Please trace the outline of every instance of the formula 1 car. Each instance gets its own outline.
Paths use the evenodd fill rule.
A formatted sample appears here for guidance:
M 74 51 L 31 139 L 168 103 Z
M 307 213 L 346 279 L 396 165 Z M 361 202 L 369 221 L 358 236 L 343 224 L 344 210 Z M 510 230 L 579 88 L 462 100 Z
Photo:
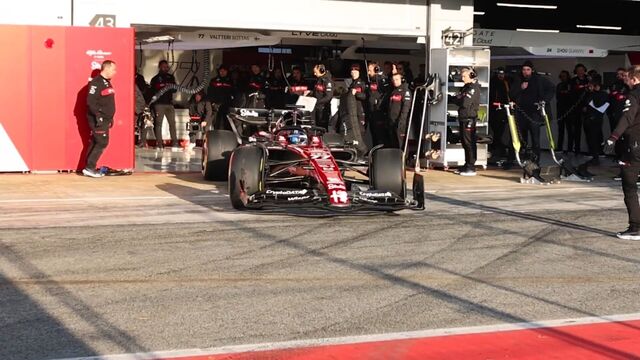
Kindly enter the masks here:
M 266 205 L 316 207 L 339 211 L 359 209 L 393 211 L 404 209 L 424 210 L 424 188 L 422 175 L 416 174 L 413 181 L 413 200 L 407 198 L 405 171 L 401 149 L 376 147 L 371 150 L 367 159 L 359 158 L 355 146 L 344 141 L 342 134 L 325 133 L 325 129 L 305 124 L 309 114 L 294 105 L 291 109 L 281 110 L 251 109 L 232 109 L 228 117 L 232 130 L 216 130 L 207 132 L 203 149 L 203 173 L 206 180 L 228 180 L 228 189 L 232 206 L 236 209 L 259 209 Z

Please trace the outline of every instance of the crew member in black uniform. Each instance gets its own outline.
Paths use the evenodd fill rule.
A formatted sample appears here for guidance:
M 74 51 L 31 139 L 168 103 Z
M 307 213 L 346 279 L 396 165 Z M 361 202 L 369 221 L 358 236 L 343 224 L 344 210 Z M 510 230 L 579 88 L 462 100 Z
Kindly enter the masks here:
M 489 122 L 489 126 L 492 133 L 492 142 L 489 148 L 491 155 L 491 160 L 497 163 L 498 159 L 507 156 L 509 164 L 514 158 L 511 150 L 511 144 L 508 140 L 508 126 L 506 112 L 499 106 L 495 103 L 506 104 L 510 102 L 509 92 L 510 90 L 510 85 L 505 73 L 505 69 L 501 67 L 496 69 L 495 74 L 490 81 L 489 91 L 490 103 Z
M 614 150 L 615 142 L 624 135 L 624 140 L 625 150 L 623 159 L 625 163 L 622 167 L 622 185 L 624 196 L 624 201 L 628 212 L 629 222 L 629 228 L 622 232 L 617 233 L 617 237 L 627 240 L 640 240 L 640 206 L 638 202 L 638 190 L 637 183 L 640 172 L 640 66 L 636 66 L 629 69 L 627 84 L 631 89 L 625 102 L 622 111 L 622 115 L 610 137 L 606 142 L 605 147 L 605 153 L 612 154 Z
M 542 101 L 549 102 L 553 96 L 553 89 L 547 90 L 543 79 L 534 70 L 532 62 L 527 59 L 522 66 L 520 76 L 515 78 L 511 88 L 510 94 L 511 98 L 516 104 L 515 113 L 522 142 L 530 146 L 531 153 L 530 158 L 535 164 L 539 166 L 540 155 L 540 134 L 541 128 L 544 124 L 538 105 Z M 546 182 L 540 175 L 539 167 L 532 174 L 534 178 L 541 182 Z M 529 133 L 531 136 L 531 141 L 529 141 Z M 529 146 L 526 147 L 528 151 Z
M 309 90 L 309 85 L 303 76 L 302 70 L 298 67 L 294 67 L 292 70 L 292 74 L 288 81 L 289 81 L 290 88 L 288 90 L 289 94 L 294 94 L 300 96 L 304 96 L 306 91 Z
M 367 87 L 367 97 L 365 111 L 367 125 L 371 133 L 373 146 L 381 144 L 388 144 L 389 142 L 385 116 L 383 109 L 383 100 L 386 94 L 389 90 L 389 83 L 388 79 L 384 74 L 377 63 L 372 61 L 368 63 L 368 73 L 370 82 Z
M 232 81 L 229 76 L 227 65 L 221 64 L 218 68 L 218 76 L 211 80 L 207 90 L 207 100 L 211 103 L 213 112 L 213 124 L 209 123 L 208 125 L 213 125 L 213 129 L 231 129 L 226 119 L 231 103 L 233 99 L 234 87 Z
M 308 82 L 304 79 L 302 71 L 298 66 L 292 68 L 292 73 L 288 80 L 288 86 L 286 100 L 287 104 L 295 104 L 297 101 L 299 96 L 304 96 L 310 88 Z
M 313 73 L 317 80 L 311 95 L 317 99 L 314 109 L 312 113 L 312 118 L 316 126 L 323 127 L 328 129 L 331 115 L 331 101 L 333 96 L 334 84 L 331 78 L 330 72 L 325 68 L 324 64 L 318 64 L 314 66 Z M 311 93 L 308 89 L 306 95 L 311 94 Z
M 116 64 L 112 61 L 106 60 L 101 64 L 101 73 L 90 81 L 88 87 L 89 89 L 87 99 L 88 113 L 87 115 L 89 126 L 91 130 L 91 143 L 88 152 L 86 165 L 82 172 L 85 176 L 94 177 L 99 177 L 103 176 L 96 168 L 97 162 L 109 143 L 109 130 L 113 123 L 113 119 L 115 112 L 115 91 L 110 81 L 116 75 Z
M 173 95 L 177 90 L 169 90 L 162 95 L 154 104 L 154 126 L 156 142 L 156 148 L 162 149 L 165 146 L 163 145 L 162 132 L 163 118 L 166 116 L 170 131 L 170 135 L 173 147 L 177 149 L 179 145 L 176 130 L 175 110 L 173 104 Z M 170 68 L 166 60 L 161 60 L 158 65 L 159 69 L 159 73 L 152 78 L 150 84 L 151 88 L 157 92 L 161 90 L 166 86 L 170 84 L 176 84 L 174 76 L 169 73 Z
M 599 156 L 602 149 L 602 144 L 603 138 L 602 127 L 605 111 L 605 107 L 610 106 L 609 101 L 609 95 L 601 89 L 602 83 L 602 77 L 598 74 L 594 74 L 590 79 L 587 93 L 585 96 L 585 108 L 583 112 L 583 123 L 589 154 L 592 158 L 588 163 L 595 166 L 599 165 Z
M 609 97 L 610 106 L 607 110 L 607 116 L 609 120 L 610 129 L 615 129 L 619 120 L 622 115 L 622 111 L 629 91 L 629 88 L 626 83 L 627 77 L 627 70 L 623 68 L 618 68 L 616 74 L 616 79 L 609 89 Z M 623 142 L 619 140 L 616 142 L 615 153 L 616 160 L 620 160 L 622 157 L 624 146 Z
M 458 105 L 458 119 L 461 141 L 465 154 L 465 165 L 460 169 L 459 174 L 463 176 L 476 176 L 475 165 L 477 154 L 477 132 L 476 128 L 480 97 L 480 85 L 476 79 L 476 74 L 471 68 L 461 68 L 461 78 L 465 85 L 461 89 L 459 94 L 451 98 L 451 102 Z
M 247 90 L 245 94 L 246 97 L 245 102 L 245 107 L 252 108 L 260 108 L 264 107 L 264 101 L 266 96 L 265 91 L 266 80 L 262 74 L 262 71 L 260 66 L 256 64 L 251 64 L 251 75 L 247 84 Z
M 582 64 L 577 64 L 574 68 L 574 72 L 575 76 L 570 80 L 571 98 L 572 107 L 575 103 L 574 109 L 566 119 L 568 138 L 568 145 L 567 150 L 572 151 L 573 150 L 575 154 L 579 154 L 581 149 L 582 116 L 583 118 L 582 110 L 584 107 L 584 102 L 588 85 L 588 78 L 586 74 L 586 67 Z
M 564 70 L 559 73 L 559 82 L 556 86 L 556 116 L 558 120 L 558 133 L 557 150 L 562 151 L 564 147 L 565 127 L 570 134 L 571 130 L 568 125 L 567 118 L 568 112 L 572 105 L 572 100 L 570 79 L 570 75 L 568 71 Z
M 403 77 L 400 73 L 392 74 L 392 81 L 393 90 L 388 94 L 386 107 L 387 113 L 386 122 L 389 143 L 385 144 L 387 147 L 398 148 L 402 148 L 406 139 L 407 129 L 407 121 L 411 106 L 411 93 L 406 82 L 403 82 Z
M 275 68 L 267 82 L 265 89 L 267 98 L 266 99 L 266 104 L 268 108 L 279 109 L 284 109 L 286 104 L 285 91 L 286 83 L 280 68 Z
M 339 132 L 345 134 L 345 140 L 352 142 L 358 151 L 358 155 L 363 156 L 368 150 L 364 137 L 365 125 L 364 103 L 366 99 L 366 83 L 360 79 L 360 65 L 356 63 L 352 65 L 350 73 L 351 79 L 347 91 L 341 96 L 337 119 L 339 120 Z M 336 124 L 331 122 L 329 131 L 334 131 Z
M 201 130 L 205 132 L 212 129 L 214 114 L 213 106 L 206 96 L 204 90 L 193 95 L 189 101 L 189 114 L 192 122 L 197 122 Z M 191 126 L 189 133 L 190 141 L 189 146 L 191 150 L 196 145 L 196 133 Z

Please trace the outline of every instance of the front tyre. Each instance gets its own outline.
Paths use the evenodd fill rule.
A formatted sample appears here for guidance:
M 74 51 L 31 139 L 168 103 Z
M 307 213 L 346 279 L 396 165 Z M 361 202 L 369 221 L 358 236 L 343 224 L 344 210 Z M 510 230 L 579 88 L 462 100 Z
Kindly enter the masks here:
M 249 145 L 240 147 L 234 150 L 231 156 L 229 168 L 228 190 L 232 206 L 236 209 L 240 210 L 247 209 L 249 200 L 251 196 L 264 190 L 265 170 L 266 162 L 267 158 L 266 151 L 263 147 L 255 145 Z M 252 203 L 251 208 L 259 208 L 261 204 Z

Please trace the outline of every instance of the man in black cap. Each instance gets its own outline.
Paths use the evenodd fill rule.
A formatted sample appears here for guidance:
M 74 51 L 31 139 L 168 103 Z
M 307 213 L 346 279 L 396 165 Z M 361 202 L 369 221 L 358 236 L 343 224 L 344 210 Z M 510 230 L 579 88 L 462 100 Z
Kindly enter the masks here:
M 542 101 L 549 102 L 553 96 L 553 91 L 550 95 L 546 89 L 543 80 L 534 70 L 532 62 L 528 60 L 523 63 L 520 75 L 516 77 L 510 91 L 511 99 L 516 103 L 515 113 L 522 141 L 531 151 L 530 160 L 539 166 L 540 154 L 540 135 L 541 127 L 545 124 L 537 105 Z M 541 182 L 546 182 L 540 175 L 539 167 L 531 174 L 535 179 Z M 531 136 L 531 141 L 529 141 L 529 133 Z

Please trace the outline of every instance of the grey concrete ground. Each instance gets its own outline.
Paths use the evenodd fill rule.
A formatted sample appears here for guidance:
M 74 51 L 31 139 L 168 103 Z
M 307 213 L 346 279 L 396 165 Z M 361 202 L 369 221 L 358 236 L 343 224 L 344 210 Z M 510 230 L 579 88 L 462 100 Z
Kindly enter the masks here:
M 0 284 L 0 359 L 36 359 L 210 347 L 214 346 L 542 320 L 640 312 L 640 243 L 618 240 L 611 234 L 626 227 L 626 218 L 618 183 L 603 180 L 592 184 L 560 184 L 546 187 L 516 184 L 513 173 L 487 171 L 473 180 L 433 171 L 427 174 L 428 212 L 403 211 L 396 215 L 310 217 L 287 213 L 239 213 L 230 209 L 223 184 L 203 183 L 197 175 L 146 175 L 96 180 L 73 176 L 36 177 L 0 176 Z M 23 183 L 18 192 L 7 190 L 13 183 Z

